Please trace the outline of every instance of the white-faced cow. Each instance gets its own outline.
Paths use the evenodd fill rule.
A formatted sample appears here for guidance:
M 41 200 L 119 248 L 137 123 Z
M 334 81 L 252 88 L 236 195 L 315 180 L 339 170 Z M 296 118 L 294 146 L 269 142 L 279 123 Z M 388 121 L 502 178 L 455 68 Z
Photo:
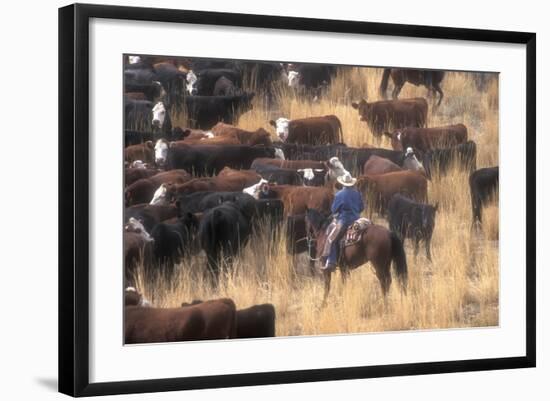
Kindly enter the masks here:
M 314 145 L 334 144 L 343 142 L 343 134 L 340 120 L 334 115 L 325 115 L 327 116 L 312 117 L 292 120 L 282 117 L 275 120 L 268 121 L 276 130 L 277 135 L 283 142 Z

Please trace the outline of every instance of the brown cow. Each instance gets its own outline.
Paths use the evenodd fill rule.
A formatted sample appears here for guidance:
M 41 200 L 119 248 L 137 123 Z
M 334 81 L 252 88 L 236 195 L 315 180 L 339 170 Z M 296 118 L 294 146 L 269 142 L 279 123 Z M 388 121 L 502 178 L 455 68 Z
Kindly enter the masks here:
M 257 158 L 252 162 L 251 168 L 254 169 L 259 166 L 264 165 L 269 165 L 281 168 L 285 168 L 297 170 L 298 169 L 304 169 L 308 168 L 315 169 L 321 169 L 326 170 L 327 168 L 323 161 L 309 160 L 285 160 L 274 158 Z
M 454 125 L 442 126 L 438 127 L 424 128 L 409 127 L 396 130 L 391 133 L 387 132 L 383 133 L 390 138 L 393 149 L 398 150 L 403 150 L 409 147 L 423 153 L 429 150 L 452 147 L 467 142 L 468 136 L 467 127 L 463 124 L 456 124 Z
M 284 185 L 270 185 L 265 183 L 260 186 L 260 190 L 259 199 L 280 199 L 283 203 L 285 216 L 300 214 L 304 214 L 307 208 L 316 209 L 322 212 L 330 212 L 332 203 L 334 197 L 332 188 L 322 187 L 311 187 Z
M 343 143 L 343 134 L 340 120 L 334 115 L 325 115 L 327 116 L 312 117 L 290 120 L 286 118 L 279 118 L 275 121 L 270 119 L 269 124 L 276 128 L 276 132 L 278 136 L 283 142 L 299 144 L 319 145 Z
M 275 307 L 271 304 L 261 304 L 259 305 L 255 305 L 245 309 L 238 310 L 236 314 L 237 324 L 237 338 L 252 338 L 275 337 L 275 324 L 276 316 Z
M 272 304 L 261 304 L 257 305 L 254 305 L 248 308 L 237 310 L 236 315 L 236 338 L 252 338 L 275 337 L 275 321 L 276 317 L 275 308 Z M 191 306 L 201 304 L 204 302 L 200 300 L 194 300 L 190 303 L 184 302 L 180 305 L 185 308 Z
M 149 178 L 163 171 L 162 170 L 149 168 L 125 168 L 125 178 L 124 182 L 125 186 L 127 186 L 142 178 Z
M 241 143 L 238 138 L 232 136 L 222 137 L 210 137 L 206 136 L 206 137 L 195 139 L 186 139 L 182 141 L 177 141 L 169 145 L 172 146 L 178 146 L 185 145 L 189 146 L 198 145 L 240 145 Z
M 352 107 L 358 110 L 360 120 L 366 122 L 374 136 L 379 140 L 384 132 L 393 129 L 405 127 L 425 127 L 427 120 L 428 104 L 424 98 L 413 98 L 411 99 L 385 101 L 378 101 L 370 103 L 363 99 L 359 102 L 353 102 Z
M 218 127 L 217 133 L 211 131 L 213 136 L 209 136 L 208 133 L 201 137 L 197 135 L 196 137 L 187 137 L 181 141 L 176 141 L 170 146 L 193 145 L 247 145 L 254 146 L 259 145 L 268 146 L 272 145 L 271 135 L 261 127 L 255 131 L 248 131 L 223 123 L 219 123 L 211 129 L 213 130 Z M 219 127 L 221 125 L 224 127 Z
M 154 146 L 151 140 L 141 144 L 131 145 L 124 149 L 124 160 L 130 163 L 135 161 L 140 160 L 146 163 L 153 163 L 155 159 L 154 152 Z
M 186 128 L 177 127 L 173 130 L 177 130 L 176 132 L 180 138 L 189 140 L 193 140 L 212 137 L 213 136 L 206 131 L 198 129 Z
M 357 186 L 363 193 L 367 192 L 371 210 L 375 210 L 384 214 L 387 208 L 387 204 L 394 194 L 399 193 L 419 202 L 427 203 L 427 180 L 425 176 L 418 172 L 408 171 L 399 171 L 376 175 L 365 175 L 358 177 Z
M 124 170 L 124 186 L 127 186 L 133 183 L 142 178 L 149 178 L 162 172 L 162 170 L 155 168 L 138 168 L 126 167 Z
M 371 155 L 367 161 L 364 165 L 363 172 L 364 175 L 373 175 L 389 173 L 389 172 L 404 171 L 401 167 L 396 164 L 388 159 L 374 155 Z
M 152 199 L 159 186 L 164 183 L 168 183 L 181 184 L 192 179 L 191 175 L 184 170 L 180 169 L 178 170 L 172 170 L 160 173 L 157 174 L 149 178 L 140 179 L 125 188 L 125 194 L 126 206 L 129 206 L 141 203 L 149 203 Z
M 236 177 L 240 178 L 244 178 L 253 182 L 258 182 L 262 177 L 254 170 L 247 170 L 245 169 L 241 170 L 233 169 L 229 167 L 224 167 L 217 175 L 217 177 L 227 177 L 232 178 Z
M 259 128 L 254 131 L 250 131 L 239 128 L 232 125 L 221 122 L 212 127 L 211 132 L 217 137 L 236 138 L 240 144 L 255 146 L 255 145 L 272 146 L 271 135 L 264 128 Z
M 130 306 L 125 308 L 124 324 L 125 328 L 125 344 L 202 340 L 227 339 L 236 337 L 236 308 L 234 302 L 229 299 L 218 299 L 183 308 L 145 308 L 137 306 Z
M 196 178 L 182 184 L 167 185 L 167 195 L 169 199 L 173 199 L 176 195 L 187 194 L 204 191 L 214 191 L 231 192 L 240 191 L 260 181 L 261 177 L 253 171 L 247 170 L 242 171 L 236 170 L 232 170 L 232 172 L 226 172 L 226 175 L 211 177 Z

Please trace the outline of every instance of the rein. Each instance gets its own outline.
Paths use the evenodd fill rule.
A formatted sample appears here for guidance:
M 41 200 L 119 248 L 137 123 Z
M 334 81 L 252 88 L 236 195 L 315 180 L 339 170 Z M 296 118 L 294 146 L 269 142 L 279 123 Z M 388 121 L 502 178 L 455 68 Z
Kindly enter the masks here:
M 308 253 L 308 259 L 311 261 L 318 262 L 321 258 L 322 257 L 314 258 L 311 256 L 313 247 L 316 246 L 317 242 L 317 239 L 310 236 L 309 232 L 307 236 L 302 239 L 305 239 L 307 241 Z
M 308 259 L 311 261 L 318 262 L 321 258 L 322 257 L 316 258 L 311 257 L 311 252 L 313 247 L 313 243 L 315 243 L 316 245 L 317 239 L 309 237 L 306 237 L 308 249 Z
M 309 227 L 308 232 L 306 237 L 302 238 L 306 240 L 307 241 L 308 251 L 308 259 L 311 261 L 316 262 L 321 260 L 322 256 L 315 258 L 311 257 L 311 253 L 313 246 L 317 244 L 317 238 L 313 238 L 311 235 L 311 227 Z M 326 226 L 325 226 L 319 231 L 326 230 Z M 328 219 L 332 219 L 333 215 L 330 215 Z

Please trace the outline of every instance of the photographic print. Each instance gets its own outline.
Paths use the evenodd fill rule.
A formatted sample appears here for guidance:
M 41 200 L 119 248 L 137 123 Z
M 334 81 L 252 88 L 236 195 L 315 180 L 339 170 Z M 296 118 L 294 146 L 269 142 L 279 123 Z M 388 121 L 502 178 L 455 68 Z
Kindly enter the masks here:
M 123 55 L 124 146 L 123 229 L 124 257 L 124 344 L 251 338 L 347 334 L 407 330 L 448 329 L 499 326 L 499 73 L 493 72 L 450 71 L 378 66 L 352 66 L 270 61 L 254 61 L 132 54 Z
M 73 396 L 83 396 L 309 382 L 534 367 L 536 363 L 536 37 L 534 33 L 197 11 L 76 4 L 59 9 L 59 391 Z M 240 46 L 227 47 L 228 36 Z

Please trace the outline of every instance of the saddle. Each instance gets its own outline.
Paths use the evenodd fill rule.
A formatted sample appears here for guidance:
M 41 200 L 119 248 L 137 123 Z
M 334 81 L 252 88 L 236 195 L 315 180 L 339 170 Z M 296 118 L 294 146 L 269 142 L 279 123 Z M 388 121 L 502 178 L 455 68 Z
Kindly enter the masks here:
M 349 246 L 353 245 L 360 241 L 364 232 L 368 230 L 368 228 L 373 224 L 368 218 L 361 217 L 352 224 L 347 230 L 340 243 L 340 248 L 342 249 Z

